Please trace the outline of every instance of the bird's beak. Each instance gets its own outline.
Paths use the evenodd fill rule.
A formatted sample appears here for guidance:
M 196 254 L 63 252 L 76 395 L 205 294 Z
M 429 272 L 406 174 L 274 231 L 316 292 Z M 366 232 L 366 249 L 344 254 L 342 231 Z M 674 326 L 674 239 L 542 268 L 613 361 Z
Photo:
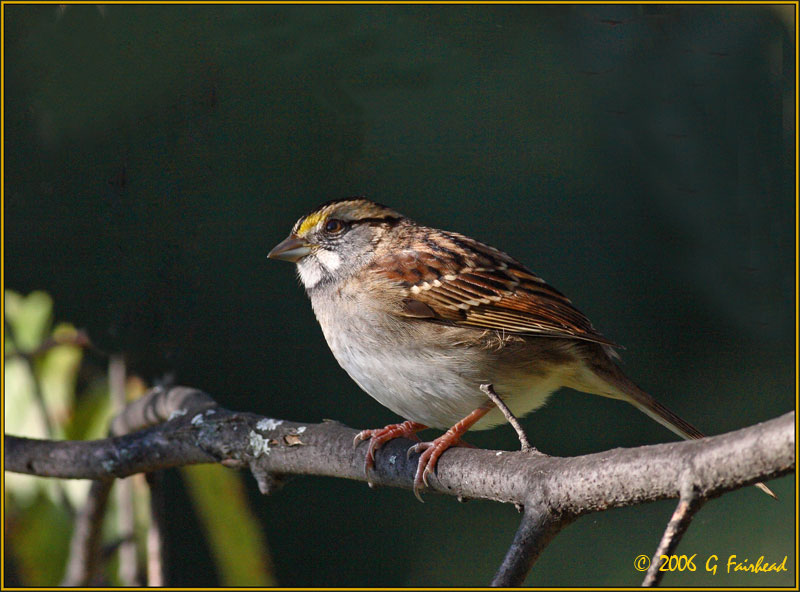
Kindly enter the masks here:
M 292 262 L 297 262 L 311 252 L 311 245 L 303 239 L 294 234 L 292 234 L 276 246 L 268 253 L 268 258 L 282 260 Z

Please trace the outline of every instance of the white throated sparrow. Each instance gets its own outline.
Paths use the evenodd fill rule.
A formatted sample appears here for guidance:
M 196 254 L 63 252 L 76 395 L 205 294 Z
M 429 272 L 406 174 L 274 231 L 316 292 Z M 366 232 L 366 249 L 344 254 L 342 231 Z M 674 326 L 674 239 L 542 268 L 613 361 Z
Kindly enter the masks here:
M 408 421 L 359 433 L 355 442 L 370 439 L 365 470 L 369 473 L 376 451 L 386 441 L 431 427 L 448 430 L 433 442 L 421 442 L 411 449 L 421 453 L 413 485 L 416 496 L 441 454 L 471 428 L 486 429 L 506 420 L 480 387 L 490 383 L 515 415 L 521 416 L 542 406 L 550 394 L 562 386 L 628 402 L 677 434 L 688 439 L 702 438 L 702 433 L 657 402 L 625 376 L 612 359 L 617 358 L 613 343 L 598 333 L 584 315 L 566 297 L 507 254 L 465 236 L 420 225 L 389 208 L 365 199 L 356 198 L 326 202 L 296 222 L 289 237 L 274 248 L 267 257 L 295 262 L 326 340 L 338 362 L 364 391 Z

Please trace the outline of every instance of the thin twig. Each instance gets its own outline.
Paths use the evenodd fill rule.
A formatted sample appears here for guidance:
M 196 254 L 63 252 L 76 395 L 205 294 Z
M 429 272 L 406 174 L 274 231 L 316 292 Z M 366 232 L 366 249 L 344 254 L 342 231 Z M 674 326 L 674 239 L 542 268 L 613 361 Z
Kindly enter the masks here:
M 147 587 L 164 587 L 166 580 L 166 561 L 164 541 L 164 533 L 166 517 L 165 510 L 165 502 L 162 472 L 156 472 L 146 473 L 146 479 L 149 486 L 150 496 L 150 520 L 147 538 Z
M 672 556 L 680 541 L 687 530 L 694 516 L 703 505 L 703 501 L 688 487 L 681 493 L 681 497 L 660 541 L 656 551 L 652 559 L 646 575 L 642 583 L 642 587 L 653 587 L 658 585 L 663 577 L 664 572 L 660 569 L 662 556 Z
M 496 393 L 492 384 L 482 384 L 480 388 L 495 404 L 499 408 L 516 432 L 521 443 L 521 451 L 534 451 L 536 450 L 530 443 L 521 425 L 505 403 Z
M 117 527 L 122 541 L 118 548 L 119 563 L 117 571 L 121 586 L 138 586 L 140 581 L 138 573 L 137 548 L 135 533 L 134 499 L 133 480 L 138 476 L 134 475 L 128 478 L 117 480 L 116 485 L 117 517 Z
M 31 377 L 32 389 L 35 401 L 45 428 L 45 432 L 48 438 L 55 438 L 55 429 L 42 391 L 41 383 L 35 370 L 34 362 L 32 358 L 27 356 L 23 356 L 29 371 Z
M 71 334 L 65 335 L 52 336 L 48 338 L 35 348 L 29 351 L 12 351 L 3 355 L 6 360 L 14 358 L 22 358 L 33 359 L 56 347 L 63 345 L 70 345 L 95 351 L 107 356 L 104 351 L 96 349 L 85 331 L 78 330 Z
M 134 494 L 132 478 L 119 480 L 116 484 L 116 498 L 118 506 L 117 518 L 118 534 L 123 539 L 118 548 L 119 559 L 118 570 L 118 576 L 122 586 L 137 586 L 139 582 L 136 542 L 134 534 L 135 524 Z M 120 414 L 126 406 L 126 367 L 124 359 L 120 354 L 114 354 L 109 361 L 109 391 L 115 416 Z
M 29 472 L 46 475 L 74 462 L 97 469 L 94 474 L 86 477 L 97 479 L 91 486 L 86 504 L 78 516 L 73 534 L 65 577 L 62 584 L 66 586 L 84 586 L 90 584 L 100 565 L 100 537 L 109 495 L 114 481 L 108 477 L 123 477 L 140 471 L 135 471 L 124 474 L 115 474 L 113 468 L 121 458 L 119 450 L 95 451 L 71 449 L 70 444 L 81 444 L 65 442 L 66 448 L 50 449 L 41 449 L 43 454 L 24 462 L 28 469 L 40 468 Z M 111 433 L 120 434 L 116 439 L 123 438 L 122 434 L 133 432 L 154 423 L 167 422 L 174 413 L 179 417 L 193 408 L 207 409 L 214 404 L 209 396 L 199 391 L 182 387 L 167 390 L 154 388 L 148 394 L 129 405 L 112 422 Z M 195 458 L 194 462 L 214 462 L 214 458 L 196 447 L 168 446 L 164 453 L 159 453 L 158 447 L 147 442 L 147 431 L 135 435 L 131 438 L 138 444 L 143 436 L 145 444 L 129 448 L 122 456 L 140 461 L 140 456 L 154 453 L 158 461 L 155 468 L 163 468 L 185 464 L 186 454 Z M 10 468 L 9 459 L 17 456 L 6 447 L 6 471 Z M 48 442 L 24 439 L 36 449 Z M 13 446 L 14 437 L 6 437 L 6 444 Z M 128 537 L 122 539 L 122 544 L 128 543 Z
M 69 557 L 64 577 L 62 581 L 62 586 L 86 586 L 92 584 L 99 565 L 101 533 L 103 520 L 113 479 L 93 481 L 88 494 L 86 503 L 77 517 L 70 545 Z

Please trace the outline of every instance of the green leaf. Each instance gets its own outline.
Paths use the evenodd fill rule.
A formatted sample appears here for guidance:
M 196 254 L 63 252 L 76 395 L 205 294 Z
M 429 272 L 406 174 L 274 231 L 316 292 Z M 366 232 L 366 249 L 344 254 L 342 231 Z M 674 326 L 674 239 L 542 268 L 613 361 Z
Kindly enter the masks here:
M 11 354 L 16 352 L 16 349 L 10 329 L 9 325 L 4 322 L 4 355 L 7 356 Z
M 108 391 L 108 384 L 106 380 L 95 380 L 83 391 L 77 399 L 72 419 L 65 427 L 65 439 L 72 440 L 87 440 L 107 438 L 110 420 L 113 414 L 111 402 Z
M 55 431 L 53 438 L 64 438 L 64 425 L 71 419 L 75 402 L 75 390 L 78 373 L 83 355 L 82 349 L 76 345 L 64 344 L 54 346 L 39 356 L 36 362 L 36 372 L 41 386 L 43 398 Z M 74 332 L 72 326 L 63 324 L 58 326 L 53 334 Z
M 49 333 L 52 320 L 52 314 L 53 304 L 52 299 L 47 293 L 40 291 L 35 291 L 24 297 L 8 289 L 5 293 L 5 311 L 6 319 L 13 331 L 14 341 L 19 351 L 27 352 L 33 350 L 41 344 Z
M 4 381 L 5 397 L 4 401 L 5 415 L 5 428 L 7 433 L 35 438 L 41 438 L 46 437 L 44 426 L 40 411 L 34 405 L 34 387 L 33 377 L 27 363 L 24 359 L 16 357 L 5 358 L 4 367 Z
M 206 532 L 210 547 L 215 558 L 222 586 L 276 586 L 271 559 L 263 533 L 248 504 L 244 487 L 240 475 L 219 465 L 208 464 L 183 467 L 181 470 L 187 484 L 187 489 Z
M 24 586 L 57 586 L 63 574 L 68 551 L 70 538 L 73 526 L 71 518 L 64 509 L 53 504 L 43 495 L 39 495 L 31 506 L 23 510 L 7 507 L 5 530 L 6 540 L 6 550 L 12 553 L 19 578 Z

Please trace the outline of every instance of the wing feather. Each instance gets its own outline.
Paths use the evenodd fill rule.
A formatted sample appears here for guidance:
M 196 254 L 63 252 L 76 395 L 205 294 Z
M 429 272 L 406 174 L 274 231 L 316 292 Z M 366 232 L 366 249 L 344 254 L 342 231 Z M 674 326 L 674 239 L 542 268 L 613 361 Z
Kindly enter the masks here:
M 409 302 L 416 301 L 434 313 L 420 318 L 420 322 L 440 322 L 461 326 L 498 330 L 513 334 L 549 336 L 581 339 L 618 347 L 595 330 L 588 318 L 575 308 L 569 299 L 510 256 L 494 248 L 459 234 L 419 227 L 421 238 L 411 242 L 410 247 L 397 252 L 384 254 L 372 263 L 371 271 L 384 279 L 400 283 L 404 288 L 403 300 L 406 304 L 398 314 L 405 314 Z M 431 239 L 431 233 L 437 233 L 436 241 Z

